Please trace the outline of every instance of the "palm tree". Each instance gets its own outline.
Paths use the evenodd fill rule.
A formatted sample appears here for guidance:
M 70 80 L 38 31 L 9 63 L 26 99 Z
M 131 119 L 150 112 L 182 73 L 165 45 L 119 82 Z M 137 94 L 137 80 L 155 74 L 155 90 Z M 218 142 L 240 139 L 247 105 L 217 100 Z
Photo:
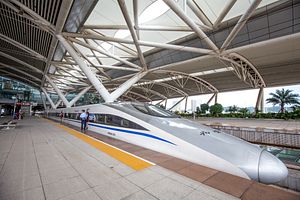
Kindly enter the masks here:
M 271 103 L 274 105 L 280 104 L 280 112 L 283 113 L 285 109 L 285 105 L 290 104 L 300 104 L 299 99 L 299 94 L 294 94 L 293 95 L 292 90 L 287 89 L 286 91 L 283 87 L 281 90 L 276 90 L 276 92 L 275 93 L 271 93 L 269 94 L 273 97 L 266 99 L 267 103 Z

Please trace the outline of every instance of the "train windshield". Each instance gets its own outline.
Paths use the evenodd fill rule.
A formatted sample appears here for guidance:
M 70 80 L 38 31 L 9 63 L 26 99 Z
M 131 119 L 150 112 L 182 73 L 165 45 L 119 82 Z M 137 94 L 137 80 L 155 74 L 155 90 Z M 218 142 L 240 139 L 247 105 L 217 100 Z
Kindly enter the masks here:
M 173 113 L 158 106 L 146 104 L 132 104 L 133 107 L 139 111 L 146 114 L 159 117 L 175 118 L 179 118 L 179 116 L 178 116 Z

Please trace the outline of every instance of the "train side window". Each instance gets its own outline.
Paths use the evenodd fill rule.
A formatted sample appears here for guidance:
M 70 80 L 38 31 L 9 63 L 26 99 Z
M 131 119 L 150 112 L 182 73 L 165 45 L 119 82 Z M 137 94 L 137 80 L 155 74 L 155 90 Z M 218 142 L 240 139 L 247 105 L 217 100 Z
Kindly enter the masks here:
M 96 123 L 105 124 L 106 120 L 106 116 L 103 114 L 95 114 L 95 121 Z
M 135 123 L 130 121 L 129 126 L 129 128 L 133 129 L 146 130 L 147 130 L 147 129 Z
M 76 119 L 76 113 L 71 113 L 70 116 L 71 119 Z
M 107 114 L 106 117 L 107 119 L 106 124 L 116 126 L 121 126 L 121 122 L 122 118 L 114 115 L 111 115 Z
M 130 121 L 126 120 L 127 119 L 122 119 L 121 122 L 121 126 L 124 127 L 129 128 L 130 124 Z

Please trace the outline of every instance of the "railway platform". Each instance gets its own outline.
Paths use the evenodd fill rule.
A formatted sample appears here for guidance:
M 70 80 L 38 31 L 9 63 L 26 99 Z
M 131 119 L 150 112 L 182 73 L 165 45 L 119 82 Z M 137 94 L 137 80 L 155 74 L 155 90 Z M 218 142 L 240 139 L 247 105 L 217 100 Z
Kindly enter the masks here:
M 14 129 L 0 131 L 0 200 L 8 199 L 17 200 L 21 199 L 32 200 L 38 199 L 57 200 L 85 199 L 92 200 L 106 200 L 120 199 L 125 200 L 143 199 L 147 200 L 158 199 L 182 199 L 187 200 L 206 199 L 210 200 L 235 199 L 276 199 L 295 200 L 300 198 L 299 193 L 272 186 L 262 184 L 237 177 L 185 161 L 137 146 L 87 131 L 84 135 L 75 129 L 46 119 L 33 117 L 18 121 L 18 126 Z

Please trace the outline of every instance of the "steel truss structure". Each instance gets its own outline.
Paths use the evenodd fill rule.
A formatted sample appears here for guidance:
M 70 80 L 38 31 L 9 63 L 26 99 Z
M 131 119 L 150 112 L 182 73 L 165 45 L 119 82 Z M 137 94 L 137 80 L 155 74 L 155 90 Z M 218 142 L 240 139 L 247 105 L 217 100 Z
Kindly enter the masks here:
M 181 71 L 168 70 L 169 64 L 162 64 L 154 67 L 149 65 L 147 58 L 148 52 L 163 50 L 176 51 L 212 57 L 222 62 L 225 68 L 233 68 L 232 72 L 243 82 L 247 83 L 250 88 L 263 88 L 267 86 L 257 67 L 244 56 L 232 51 L 229 46 L 260 4 L 262 0 L 254 0 L 244 12 L 221 45 L 216 43 L 209 37 L 209 33 L 218 30 L 233 7 L 237 4 L 237 0 L 228 0 L 214 21 L 211 20 L 196 1 L 189 0 L 183 1 L 163 0 L 168 9 L 181 20 L 182 25 L 174 26 L 151 25 L 140 23 L 141 7 L 141 2 L 137 0 L 132 1 L 133 9 L 123 0 L 117 0 L 118 5 L 125 24 L 86 24 L 80 27 L 78 32 L 68 32 L 63 28 L 72 5 L 72 0 L 63 1 L 59 0 L 51 1 L 53 5 L 50 11 L 45 10 L 50 1 L 41 2 L 37 1 L 36 5 L 31 5 L 27 1 L 7 0 L 1 0 L 0 6 L 1 10 L 1 25 L 0 38 L 1 44 L 5 44 L 7 48 L 0 50 L 0 57 L 11 61 L 11 64 L 0 62 L 0 71 L 5 76 L 12 76 L 40 89 L 46 96 L 53 108 L 58 107 L 52 101 L 47 93 L 56 92 L 66 107 L 70 107 L 84 94 L 88 91 L 97 91 L 107 103 L 119 99 L 137 101 L 148 101 L 159 100 L 166 102 L 168 98 L 177 97 L 182 97 L 182 101 L 191 95 L 212 93 L 215 98 L 219 90 L 213 84 L 201 77 Z M 142 32 L 155 32 L 182 33 L 186 35 L 193 35 L 202 43 L 204 47 L 197 47 L 178 42 L 159 42 L 147 41 L 142 36 Z M 58 48 L 58 41 L 64 52 L 63 57 L 58 60 L 53 56 Z M 64 94 L 75 90 L 79 94 L 69 103 Z M 109 35 L 110 32 L 119 33 L 127 31 L 128 35 L 124 38 Z M 36 60 L 42 63 L 42 67 L 36 65 Z M 26 40 L 22 39 L 21 33 L 26 34 Z M 18 58 L 17 54 L 22 54 L 22 58 Z M 187 7 L 192 14 L 187 14 Z M 173 39 L 180 41 L 180 37 Z M 261 95 L 257 98 L 261 100 Z

